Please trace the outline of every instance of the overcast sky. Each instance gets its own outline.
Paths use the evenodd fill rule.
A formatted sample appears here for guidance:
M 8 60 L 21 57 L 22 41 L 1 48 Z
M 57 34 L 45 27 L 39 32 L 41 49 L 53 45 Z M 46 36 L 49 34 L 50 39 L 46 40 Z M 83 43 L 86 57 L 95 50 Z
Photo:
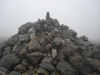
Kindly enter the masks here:
M 61 25 L 62 23 L 67 25 L 68 24 L 70 28 L 74 29 L 80 35 L 85 35 L 89 37 L 90 39 L 95 40 L 100 40 L 100 8 L 100 0 L 0 0 L 0 37 L 9 36 L 10 36 L 14 34 L 17 32 L 17 28 L 21 25 L 27 22 L 33 22 L 37 20 L 39 18 L 44 18 L 45 16 L 46 11 L 50 11 L 52 17 L 56 18 L 60 21 Z

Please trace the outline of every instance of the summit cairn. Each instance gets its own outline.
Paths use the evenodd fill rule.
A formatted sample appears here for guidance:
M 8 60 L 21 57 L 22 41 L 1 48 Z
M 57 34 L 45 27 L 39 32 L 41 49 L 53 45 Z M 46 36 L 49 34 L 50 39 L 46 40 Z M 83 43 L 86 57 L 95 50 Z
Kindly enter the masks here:
M 46 14 L 46 19 L 50 19 L 50 13 L 48 11 Z
M 47 11 L 46 18 L 47 19 L 39 19 L 39 20 L 35 22 L 31 22 L 24 24 L 20 27 L 19 26 L 18 32 L 6 41 L 1 44 L 0 45 L 0 75 L 100 75 L 100 52 L 98 48 L 88 40 L 89 39 L 85 36 L 78 37 L 76 32 L 68 27 L 67 25 L 61 24 L 59 23 L 57 19 L 54 19 L 50 17 L 50 13 L 48 12 Z

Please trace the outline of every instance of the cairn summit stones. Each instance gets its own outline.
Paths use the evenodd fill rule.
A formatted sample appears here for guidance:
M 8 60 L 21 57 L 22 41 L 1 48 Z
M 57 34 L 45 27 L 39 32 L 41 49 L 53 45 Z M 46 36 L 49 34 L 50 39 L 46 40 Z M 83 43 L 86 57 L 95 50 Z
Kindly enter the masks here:
M 1 44 L 0 45 L 0 75 L 100 75 L 100 53 L 99 48 L 98 48 L 93 44 L 90 42 L 86 36 L 78 37 L 76 32 L 68 27 L 67 25 L 61 24 L 60 24 L 58 20 L 51 17 L 49 12 L 46 13 L 46 18 L 44 19 L 40 19 L 35 22 L 30 22 L 25 24 L 20 27 L 19 26 L 18 32 L 6 41 Z

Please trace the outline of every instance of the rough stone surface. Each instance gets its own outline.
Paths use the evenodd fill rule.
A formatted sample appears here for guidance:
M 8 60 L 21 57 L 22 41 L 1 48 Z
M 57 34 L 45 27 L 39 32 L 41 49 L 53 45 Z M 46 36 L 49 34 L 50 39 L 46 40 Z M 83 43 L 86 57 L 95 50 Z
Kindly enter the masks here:
M 61 24 L 59 23 L 57 19 L 52 19 L 49 12 L 47 12 L 46 19 L 39 19 L 38 21 L 30 23 L 23 24 L 20 28 L 19 26 L 18 32 L 6 41 L 0 44 L 0 75 L 100 75 L 100 48 L 97 47 L 89 41 L 89 39 L 85 36 L 78 37 L 76 32 L 68 27 L 67 25 Z

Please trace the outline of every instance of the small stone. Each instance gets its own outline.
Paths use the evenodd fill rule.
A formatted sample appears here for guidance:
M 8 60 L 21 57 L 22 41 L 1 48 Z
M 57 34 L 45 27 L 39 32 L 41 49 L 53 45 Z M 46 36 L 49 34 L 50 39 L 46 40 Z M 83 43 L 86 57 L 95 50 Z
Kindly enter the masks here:
M 55 46 L 58 46 L 56 47 L 61 46 L 64 44 L 64 40 L 62 38 L 56 37 L 53 42 L 54 42 Z
M 44 70 L 46 69 L 40 68 L 39 68 L 37 72 L 38 72 L 38 75 L 49 75 L 48 71 Z
M 28 34 L 24 34 L 22 35 L 21 33 L 18 37 L 18 38 L 20 42 L 28 42 L 30 40 L 30 36 Z
M 54 59 L 57 55 L 57 50 L 56 49 L 52 49 L 52 56 Z
M 51 58 L 53 57 L 48 56 L 44 57 L 44 59 L 42 61 L 42 63 L 51 63 L 53 59 Z
M 76 67 L 80 67 L 80 65 L 81 65 L 83 61 L 82 62 L 82 57 L 78 55 L 74 56 L 71 56 L 69 59 L 73 66 L 74 65 Z
M 21 73 L 19 72 L 13 71 L 8 75 L 21 75 Z
M 20 64 L 16 66 L 15 69 L 16 71 L 21 72 L 25 72 L 26 71 L 26 67 L 24 65 Z
M 6 68 L 2 67 L 0 67 L 0 71 L 5 72 L 5 74 L 8 70 Z
M 30 40 L 29 46 L 28 44 L 30 50 L 34 50 L 32 51 L 36 50 L 39 50 L 41 47 L 39 41 L 36 40 L 39 38 L 33 38 L 31 42 Z
M 40 67 L 45 69 L 49 71 L 50 72 L 51 72 L 55 71 L 55 67 L 50 63 L 42 63 L 41 62 Z
M 43 56 L 39 53 L 40 54 L 34 53 L 30 53 L 32 54 L 28 54 L 26 58 L 27 58 L 27 61 L 31 64 L 36 65 L 40 63 L 43 58 Z

